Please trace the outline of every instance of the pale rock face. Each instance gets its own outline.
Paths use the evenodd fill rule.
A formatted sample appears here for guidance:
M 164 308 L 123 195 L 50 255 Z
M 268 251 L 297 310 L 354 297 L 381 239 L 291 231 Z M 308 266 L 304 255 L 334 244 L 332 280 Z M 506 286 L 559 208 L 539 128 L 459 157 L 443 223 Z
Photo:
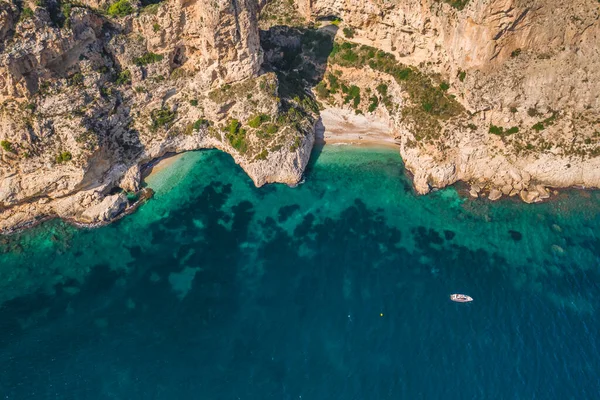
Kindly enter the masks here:
M 16 18 L 17 12 L 15 5 L 7 2 L 2 2 L 0 5 L 0 50 L 2 50 L 4 46 L 4 42 L 8 39 L 9 34 L 14 28 L 14 26 L 17 20 Z
M 303 141 L 299 149 L 292 152 L 286 151 L 282 152 L 270 153 L 267 160 L 251 164 L 243 168 L 253 180 L 256 186 L 262 186 L 269 183 L 284 183 L 293 186 L 297 184 L 301 181 L 303 173 L 310 158 L 315 139 L 313 135 L 309 135 L 307 140 Z
M 127 196 L 123 193 L 110 196 L 107 196 L 98 204 L 87 209 L 82 213 L 81 218 L 82 222 L 92 223 L 105 222 L 109 221 L 118 215 L 122 211 L 124 210 L 127 204 Z
M 124 190 L 128 192 L 136 192 L 140 190 L 141 173 L 138 163 L 129 168 L 121 180 L 119 186 Z
M 259 71 L 262 60 L 257 23 L 259 7 L 256 0 L 200 0 L 184 1 L 169 1 L 168 6 L 159 9 L 156 16 L 144 15 L 133 21 L 134 29 L 149 39 L 149 49 L 153 51 L 166 51 L 171 54 L 170 61 L 173 65 L 201 75 L 204 81 L 214 85 L 238 81 L 254 77 Z M 159 29 L 154 28 L 156 23 Z

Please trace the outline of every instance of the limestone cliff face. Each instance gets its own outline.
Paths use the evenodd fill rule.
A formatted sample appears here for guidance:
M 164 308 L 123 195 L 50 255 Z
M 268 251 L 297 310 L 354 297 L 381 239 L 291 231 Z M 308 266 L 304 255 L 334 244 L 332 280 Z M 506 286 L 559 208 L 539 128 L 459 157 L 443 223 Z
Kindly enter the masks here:
M 126 207 L 124 196 L 112 194 L 118 186 L 131 192 L 139 189 L 139 166 L 167 153 L 214 147 L 227 151 L 250 175 L 257 185 L 273 182 L 296 183 L 300 180 L 313 143 L 311 118 L 291 124 L 283 113 L 275 74 L 261 74 L 262 54 L 259 41 L 258 20 L 259 4 L 258 0 L 171 0 L 139 9 L 132 2 L 126 16 L 108 17 L 95 9 L 109 4 L 90 1 L 62 8 L 51 0 L 42 3 L 24 2 L 20 7 L 0 0 L 0 140 L 2 144 L 0 167 L 0 230 L 8 230 L 54 215 L 86 223 L 99 223 L 111 219 Z
M 340 27 L 352 30 L 349 41 L 372 46 L 395 55 L 399 62 L 416 67 L 450 84 L 449 92 L 468 110 L 464 115 L 444 122 L 440 132 L 443 152 L 438 143 L 415 141 L 414 127 L 397 118 L 390 122 L 403 143 L 401 152 L 408 168 L 414 172 L 416 189 L 421 193 L 464 179 L 506 194 L 521 194 L 526 201 L 534 200 L 542 190 L 537 184 L 560 187 L 573 185 L 600 186 L 599 136 L 600 84 L 600 13 L 597 2 L 586 0 L 567 2 L 556 0 L 469 0 L 462 11 L 440 0 L 295 0 L 299 11 L 308 18 L 339 17 L 342 21 Z M 503 134 L 499 135 L 489 132 L 492 125 L 503 129 Z
M 133 20 L 134 31 L 138 32 L 148 39 L 148 49 L 152 51 L 166 51 L 170 53 L 172 64 L 201 75 L 210 84 L 229 83 L 257 76 L 262 60 L 257 26 L 258 12 L 258 3 L 254 0 L 233 1 L 229 0 L 198 0 L 196 1 L 180 1 L 170 2 L 168 7 L 160 7 L 155 15 L 144 14 Z M 156 30 L 153 24 L 157 24 L 165 29 Z

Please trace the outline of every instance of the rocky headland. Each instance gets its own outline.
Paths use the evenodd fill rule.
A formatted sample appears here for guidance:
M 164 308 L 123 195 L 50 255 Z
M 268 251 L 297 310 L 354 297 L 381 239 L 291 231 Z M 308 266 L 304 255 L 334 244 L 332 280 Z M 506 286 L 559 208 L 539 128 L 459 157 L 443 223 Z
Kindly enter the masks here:
M 422 193 L 462 180 L 470 183 L 472 196 L 518 196 L 531 203 L 550 196 L 548 187 L 600 187 L 600 48 L 600 11 L 596 1 L 578 0 L 568 3 L 551 0 L 344 0 L 198 0 L 130 1 L 0 0 L 0 231 L 7 232 L 54 215 L 88 225 L 111 221 L 147 195 L 141 192 L 141 168 L 165 154 L 214 147 L 229 153 L 258 186 L 274 182 L 296 184 L 301 178 L 318 132 L 328 128 L 339 131 L 371 123 L 375 134 L 397 142 L 407 167 L 413 173 L 416 191 Z

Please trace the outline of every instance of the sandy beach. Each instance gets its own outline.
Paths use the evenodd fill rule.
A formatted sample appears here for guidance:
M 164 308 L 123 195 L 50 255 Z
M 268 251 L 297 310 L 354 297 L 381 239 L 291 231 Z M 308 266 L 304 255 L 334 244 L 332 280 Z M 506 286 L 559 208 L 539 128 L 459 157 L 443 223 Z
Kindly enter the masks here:
M 158 160 L 154 161 L 149 165 L 145 167 L 142 173 L 144 179 L 158 172 L 174 163 L 177 159 L 183 155 L 183 152 L 178 154 L 173 154 L 164 156 Z
M 398 144 L 391 134 L 387 121 L 373 116 L 357 115 L 353 111 L 336 108 L 327 108 L 321 112 L 321 121 L 317 124 L 316 133 L 316 142 L 321 144 L 334 145 L 387 146 L 397 148 Z

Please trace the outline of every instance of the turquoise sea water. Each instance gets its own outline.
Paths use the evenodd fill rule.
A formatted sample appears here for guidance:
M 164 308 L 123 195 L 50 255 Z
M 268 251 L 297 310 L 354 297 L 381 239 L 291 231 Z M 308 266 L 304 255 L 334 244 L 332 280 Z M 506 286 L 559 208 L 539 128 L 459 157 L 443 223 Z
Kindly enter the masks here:
M 539 206 L 510 201 L 495 203 L 465 199 L 453 187 L 427 196 L 415 196 L 396 150 L 328 146 L 315 152 L 304 183 L 296 188 L 273 185 L 257 189 L 228 155 L 215 151 L 188 153 L 147 181 L 157 195 L 135 213 L 105 228 L 80 230 L 55 220 L 0 241 L 0 396 L 6 399 L 455 399 L 572 399 L 597 398 L 600 391 L 599 322 L 600 193 L 571 191 Z M 454 292 L 467 293 L 476 299 L 471 304 L 455 304 L 447 297 Z

